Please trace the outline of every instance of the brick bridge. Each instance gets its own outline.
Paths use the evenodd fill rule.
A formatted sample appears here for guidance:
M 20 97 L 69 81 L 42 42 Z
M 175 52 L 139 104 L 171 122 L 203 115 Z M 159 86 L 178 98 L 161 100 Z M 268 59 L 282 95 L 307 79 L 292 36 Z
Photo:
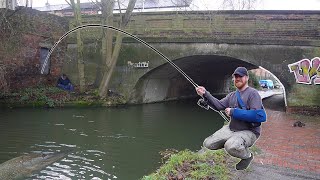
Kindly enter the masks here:
M 211 93 L 226 93 L 230 86 L 230 77 L 234 69 L 238 66 L 244 66 L 250 69 L 255 69 L 261 66 L 273 73 L 285 87 L 289 106 L 320 106 L 320 85 L 308 85 L 296 83 L 295 74 L 289 71 L 288 65 L 303 59 L 310 59 L 320 56 L 320 25 L 320 11 L 207 11 L 203 12 L 171 12 L 134 14 L 126 30 L 146 41 L 165 55 L 176 64 L 198 84 L 206 86 Z M 163 59 L 151 50 L 131 38 L 126 37 L 119 58 L 116 72 L 111 85 L 113 89 L 131 97 L 131 102 L 155 102 L 191 96 L 195 96 L 194 88 L 174 69 Z M 85 54 L 88 58 L 99 59 L 94 52 L 98 53 L 95 42 L 100 33 L 99 29 L 91 29 L 84 32 L 88 48 Z M 95 17 L 85 17 L 83 23 L 99 23 L 99 19 Z M 131 65 L 136 62 L 148 62 L 148 68 L 138 68 Z M 88 74 L 95 74 L 96 63 L 90 62 Z M 76 73 L 76 70 L 70 62 L 64 69 L 69 69 L 69 74 Z M 320 72 L 317 68 L 315 77 L 320 77 Z M 302 70 L 307 72 L 311 68 Z

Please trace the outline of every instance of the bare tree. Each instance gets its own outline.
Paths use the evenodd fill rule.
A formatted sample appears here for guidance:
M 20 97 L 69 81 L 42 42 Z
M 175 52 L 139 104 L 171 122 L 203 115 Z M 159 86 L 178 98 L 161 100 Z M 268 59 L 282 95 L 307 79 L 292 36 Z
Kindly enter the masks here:
M 106 52 L 105 54 L 104 52 L 105 59 L 104 63 L 105 67 L 103 74 L 103 77 L 99 87 L 99 96 L 101 97 L 105 97 L 107 93 L 108 87 L 114 70 L 117 62 L 121 47 L 122 43 L 123 37 L 122 33 L 118 32 L 116 35 L 116 39 L 113 46 L 112 45 L 112 34 L 107 29 L 106 34 L 103 38 L 102 41 L 104 41 L 106 47 L 103 47 Z M 120 16 L 119 25 L 118 25 L 120 29 L 124 29 L 127 25 L 130 19 L 133 10 L 137 0 L 129 0 L 128 6 L 127 6 L 125 14 L 121 14 L 121 7 L 119 7 L 120 11 Z M 107 25 L 113 25 L 113 9 L 115 1 L 116 0 L 102 0 L 102 5 L 106 7 L 102 7 L 102 13 L 107 19 L 102 23 L 110 23 Z M 118 4 L 120 6 L 119 1 Z
M 77 36 L 77 56 L 78 68 L 79 78 L 80 92 L 84 92 L 85 90 L 85 74 L 84 69 L 83 50 L 83 42 L 81 36 L 81 31 L 77 31 L 76 38 Z M 66 1 L 72 8 L 74 12 L 75 24 L 76 26 L 80 26 L 82 25 L 82 21 L 80 5 L 80 0 L 77 0 L 77 2 L 76 4 L 74 0 L 70 0 L 70 2 Z

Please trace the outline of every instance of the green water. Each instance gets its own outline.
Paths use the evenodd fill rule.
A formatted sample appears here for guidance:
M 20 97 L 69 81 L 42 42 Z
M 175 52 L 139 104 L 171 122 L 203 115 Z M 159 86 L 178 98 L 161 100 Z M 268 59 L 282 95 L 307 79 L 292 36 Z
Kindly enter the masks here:
M 161 158 L 159 152 L 168 148 L 181 149 L 199 150 L 204 139 L 223 125 L 223 119 L 216 113 L 212 111 L 207 111 L 197 106 L 193 99 L 188 102 L 175 102 L 132 106 L 113 108 L 92 108 L 42 109 L 10 109 L 0 110 L 0 163 L 23 154 L 33 152 L 55 152 L 70 149 L 74 149 L 67 157 L 49 166 L 33 175 L 30 179 L 122 179 L 127 180 L 138 179 L 154 171 L 160 166 Z

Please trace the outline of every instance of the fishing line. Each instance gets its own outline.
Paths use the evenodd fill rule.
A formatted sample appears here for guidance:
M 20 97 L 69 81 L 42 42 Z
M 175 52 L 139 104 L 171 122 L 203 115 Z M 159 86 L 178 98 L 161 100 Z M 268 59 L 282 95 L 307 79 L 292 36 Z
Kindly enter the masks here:
M 84 25 L 78 26 L 68 31 L 63 35 L 59 38 L 59 39 L 53 46 L 48 53 L 44 62 L 41 69 L 41 74 L 43 74 L 49 58 L 53 51 L 60 42 L 71 33 L 84 28 L 91 27 L 98 27 L 111 29 L 122 33 L 129 36 L 133 38 L 139 42 L 143 44 L 155 52 L 163 58 L 171 65 L 181 74 L 196 88 L 199 87 L 185 72 L 172 61 L 162 53 L 152 46 L 143 40 L 132 34 L 118 28 L 112 26 L 99 24 L 88 24 Z M 224 114 L 222 111 L 218 111 L 214 109 L 209 106 L 209 108 L 220 114 L 221 117 L 225 120 L 229 122 L 229 120 Z M 199 106 L 204 107 L 200 105 L 198 104 Z

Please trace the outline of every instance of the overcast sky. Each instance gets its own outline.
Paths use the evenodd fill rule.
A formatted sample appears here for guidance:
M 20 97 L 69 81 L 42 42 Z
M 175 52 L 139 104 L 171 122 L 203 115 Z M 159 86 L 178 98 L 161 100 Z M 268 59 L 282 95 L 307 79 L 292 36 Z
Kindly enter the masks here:
M 320 10 L 320 0 L 260 0 L 260 1 L 255 9 L 260 10 Z M 201 8 L 205 9 L 207 5 L 210 9 L 221 9 L 221 3 L 222 0 L 193 0 L 198 2 L 203 7 Z M 220 5 L 213 5 L 215 4 L 220 4 Z
M 320 10 L 320 0 L 259 0 L 261 1 L 255 9 L 260 10 Z M 213 10 L 222 9 L 221 4 L 220 6 L 222 0 L 193 0 L 193 4 L 194 4 L 193 10 L 198 10 L 195 8 L 198 8 L 204 10 Z M 33 0 L 29 0 L 30 3 L 32 1 L 33 7 L 43 7 L 47 1 L 52 5 L 59 4 L 66 4 L 65 0 Z M 22 4 L 27 0 L 17 0 L 17 1 L 21 6 L 21 2 Z M 90 2 L 90 0 L 81 0 L 81 2 Z

